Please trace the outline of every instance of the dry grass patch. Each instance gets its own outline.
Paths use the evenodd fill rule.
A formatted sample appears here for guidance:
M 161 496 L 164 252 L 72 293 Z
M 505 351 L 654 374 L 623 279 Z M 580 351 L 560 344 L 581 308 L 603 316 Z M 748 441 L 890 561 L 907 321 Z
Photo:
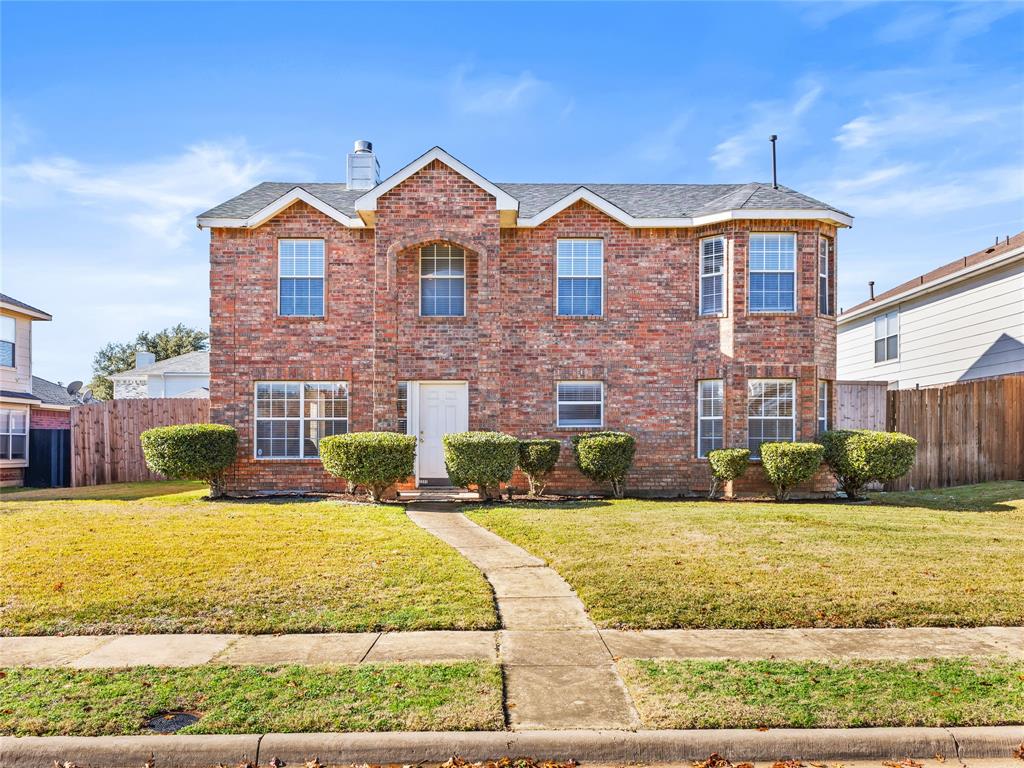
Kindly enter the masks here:
M 145 733 L 144 721 L 166 711 L 187 711 L 200 715 L 199 721 L 178 733 L 242 733 L 370 731 L 494 730 L 503 728 L 501 673 L 495 665 L 476 663 L 450 664 L 382 664 L 353 667 L 256 666 L 244 667 L 205 666 L 177 669 L 144 667 L 127 670 L 8 669 L 0 691 L 0 734 L 97 736 Z
M 759 661 L 622 661 L 619 665 L 645 726 L 656 728 L 813 728 L 925 726 L 940 727 L 1015 724 L 1024 722 L 1024 663 L 1000 659 L 922 659 L 909 662 L 869 661 L 827 662 Z
M 0 574 L 0 634 L 82 634 L 144 632 L 240 632 L 244 633 L 494 628 L 496 624 L 491 591 L 480 573 L 457 553 L 414 525 L 399 506 L 352 505 L 329 501 L 209 502 L 201 490 L 165 495 L 165 484 L 136 484 L 132 487 L 81 489 L 65 501 L 5 496 L 0 515 L 0 550 L 5 556 Z
M 860 627 L 1024 625 L 1024 519 L 1024 482 L 1007 482 L 921 493 L 887 494 L 867 504 L 817 503 L 742 503 L 628 500 L 483 506 L 470 513 L 474 520 L 548 561 L 575 587 L 594 620 L 604 627 L 661 628 Z

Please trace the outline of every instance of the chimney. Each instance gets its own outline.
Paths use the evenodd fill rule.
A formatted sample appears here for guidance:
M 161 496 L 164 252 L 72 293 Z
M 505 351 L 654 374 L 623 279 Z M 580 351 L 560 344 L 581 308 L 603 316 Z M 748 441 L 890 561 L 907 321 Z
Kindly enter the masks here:
M 371 141 L 357 140 L 354 144 L 354 151 L 348 155 L 347 166 L 347 189 L 352 190 L 369 190 L 375 187 L 379 182 L 379 163 L 374 155 Z
M 156 358 L 154 353 L 143 351 L 136 351 L 135 356 L 135 369 L 143 368 L 155 364 Z

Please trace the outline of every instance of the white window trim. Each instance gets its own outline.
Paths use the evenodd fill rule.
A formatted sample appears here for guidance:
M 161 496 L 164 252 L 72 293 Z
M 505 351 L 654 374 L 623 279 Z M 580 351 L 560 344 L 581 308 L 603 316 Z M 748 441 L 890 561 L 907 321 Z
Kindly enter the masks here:
M 818 314 L 829 317 L 834 316 L 833 306 L 833 299 L 830 289 L 830 273 L 829 264 L 832 259 L 833 243 L 831 239 L 825 236 L 819 236 L 818 267 Z M 821 311 L 822 300 L 821 291 L 821 278 L 825 279 L 825 312 Z M 822 265 L 821 250 L 823 245 L 825 246 L 824 271 L 822 271 Z
M 799 238 L 795 232 L 752 232 L 748 235 L 746 261 L 746 309 L 748 314 L 761 315 L 781 314 L 786 315 L 798 314 L 799 298 Z M 793 274 L 793 310 L 772 309 L 762 310 L 755 310 L 751 308 L 751 284 L 750 275 L 754 272 L 768 274 Z M 755 236 L 769 236 L 771 235 L 787 235 L 793 237 L 794 247 L 794 265 L 792 270 L 750 270 L 750 239 Z
M 306 421 L 339 421 L 344 420 L 346 424 L 346 433 L 351 432 L 351 390 L 349 382 L 344 380 L 333 381 L 293 380 L 258 380 L 253 382 L 253 404 L 252 421 L 253 439 L 252 452 L 254 460 L 263 461 L 320 461 L 320 456 L 305 456 L 305 433 L 304 426 Z M 300 425 L 299 445 L 300 451 L 299 456 L 257 456 L 257 426 L 259 421 L 297 421 Z M 328 419 L 317 418 L 313 419 L 305 417 L 304 410 L 305 384 L 345 384 L 347 417 L 343 419 L 334 418 Z M 257 417 L 257 391 L 260 384 L 299 384 L 299 417 Z
M 459 248 L 463 254 L 463 275 L 461 279 L 463 284 L 463 313 L 458 315 L 452 314 L 442 314 L 424 315 L 422 302 L 423 296 L 423 272 L 422 265 L 424 248 L 431 246 L 423 246 L 418 249 L 418 267 L 419 275 L 417 285 L 419 304 L 418 312 L 420 317 L 431 318 L 455 318 L 466 317 L 468 312 L 467 290 L 468 274 L 468 256 L 466 250 L 461 246 L 443 243 L 450 248 Z M 439 280 L 455 280 L 460 278 L 450 277 L 430 277 L 426 279 Z
M 787 383 L 792 385 L 793 401 L 792 415 L 788 418 L 792 424 L 791 432 L 793 441 L 797 440 L 796 425 L 796 420 L 798 405 L 797 379 L 781 378 L 750 378 L 747 384 L 746 422 L 747 434 L 747 448 L 750 444 L 750 425 L 751 419 L 760 420 L 785 420 L 787 417 L 765 417 L 751 416 L 749 411 L 750 395 L 750 384 L 755 382 L 762 383 Z M 751 460 L 760 461 L 760 455 L 755 456 L 751 453 Z
M 0 466 L 13 468 L 29 466 L 30 435 L 31 425 L 31 408 L 27 407 L 23 408 L 5 402 L 2 406 L 3 410 L 19 411 L 23 411 L 25 415 L 25 457 L 22 459 L 8 459 L 0 458 Z M 12 434 L 21 434 L 17 433 L 4 432 L 0 434 L 6 437 Z
M 277 239 L 278 248 L 277 259 L 278 272 L 277 277 L 277 292 L 275 312 L 278 318 L 327 318 L 327 301 L 326 297 L 327 283 L 326 276 L 328 263 L 327 258 L 328 251 L 326 239 L 322 238 L 304 238 L 286 237 Z M 320 278 L 322 282 L 322 302 L 323 312 L 319 314 L 291 314 L 285 315 L 281 313 L 281 282 L 283 278 L 315 279 L 315 276 L 301 276 L 291 275 L 285 276 L 281 274 L 281 262 L 280 243 L 285 242 L 296 242 L 299 241 L 315 241 L 322 242 L 324 246 L 324 273 Z
M 699 315 L 703 317 L 727 317 L 728 303 L 728 297 L 726 275 L 729 258 L 729 242 L 723 235 L 718 235 L 701 239 L 698 244 L 698 265 Z M 721 276 L 722 294 L 721 311 L 704 313 L 704 301 L 703 278 Z M 703 270 L 704 260 L 704 243 L 713 240 L 722 240 L 722 269 L 718 272 L 704 274 Z
M 899 362 L 902 354 L 902 326 L 901 309 L 898 307 L 875 316 L 872 320 L 872 353 L 873 365 L 878 366 L 886 365 L 895 362 Z M 876 321 L 880 316 L 886 318 L 886 334 L 880 338 L 887 340 L 894 335 L 897 340 L 897 351 L 894 357 L 887 357 L 882 360 L 875 360 L 875 345 L 879 338 L 875 335 Z M 896 314 L 898 327 L 895 334 L 888 334 L 888 315 Z M 889 348 L 886 342 L 886 351 Z
M 818 380 L 816 416 L 816 423 L 818 428 L 819 434 L 829 429 L 830 413 L 830 382 L 827 380 Z M 822 413 L 822 405 L 824 405 L 824 413 Z M 821 424 L 824 420 L 824 425 Z
M 591 430 L 604 428 L 604 420 L 605 410 L 604 406 L 605 386 L 603 381 L 589 380 L 558 380 L 556 384 L 555 400 L 556 404 L 556 426 L 561 429 L 576 430 Z M 596 401 L 565 401 L 574 404 L 598 404 L 600 409 L 600 416 L 599 423 L 595 425 L 573 425 L 563 424 L 560 417 L 560 407 L 561 403 L 559 390 L 561 385 L 573 385 L 571 384 L 586 385 L 598 385 L 600 389 L 600 399 Z
M 697 382 L 697 431 L 696 458 L 703 461 L 707 461 L 707 456 L 701 454 L 701 447 L 703 435 L 703 423 L 706 421 L 718 421 L 722 422 L 722 432 L 723 448 L 725 444 L 724 424 L 725 420 L 725 388 L 723 379 L 699 379 Z M 704 417 L 701 410 L 703 385 L 710 382 L 720 382 L 722 390 L 722 406 L 723 412 L 721 416 L 717 417 Z
M 556 238 L 555 259 L 554 310 L 556 317 L 579 319 L 591 319 L 604 317 L 606 313 L 605 246 L 604 238 L 580 237 Z M 585 279 L 599 279 L 601 288 L 601 311 L 598 315 L 582 314 L 563 314 L 559 312 L 559 281 L 561 277 L 558 259 L 558 245 L 562 242 L 579 242 L 577 241 L 596 242 L 601 243 L 601 273 L 599 278 L 590 277 Z M 566 276 L 568 280 L 574 276 Z

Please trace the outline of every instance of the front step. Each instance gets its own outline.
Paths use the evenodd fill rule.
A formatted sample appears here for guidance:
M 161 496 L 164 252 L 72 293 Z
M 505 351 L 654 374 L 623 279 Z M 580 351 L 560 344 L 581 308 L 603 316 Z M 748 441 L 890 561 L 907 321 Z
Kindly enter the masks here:
M 451 486 L 429 486 L 415 489 L 398 491 L 398 500 L 403 501 L 428 501 L 432 502 L 453 501 L 474 501 L 479 500 L 478 494 L 467 489 Z

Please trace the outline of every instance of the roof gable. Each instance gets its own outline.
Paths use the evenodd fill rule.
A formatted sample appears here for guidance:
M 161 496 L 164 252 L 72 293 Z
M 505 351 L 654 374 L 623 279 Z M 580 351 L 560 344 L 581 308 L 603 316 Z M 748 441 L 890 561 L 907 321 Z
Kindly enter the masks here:
M 475 171 L 441 148 L 436 146 L 398 171 L 364 194 L 355 201 L 354 208 L 359 212 L 375 212 L 379 198 L 437 159 L 485 191 L 495 197 L 497 211 L 510 210 L 517 211 L 519 207 L 518 201 L 504 190 Z

